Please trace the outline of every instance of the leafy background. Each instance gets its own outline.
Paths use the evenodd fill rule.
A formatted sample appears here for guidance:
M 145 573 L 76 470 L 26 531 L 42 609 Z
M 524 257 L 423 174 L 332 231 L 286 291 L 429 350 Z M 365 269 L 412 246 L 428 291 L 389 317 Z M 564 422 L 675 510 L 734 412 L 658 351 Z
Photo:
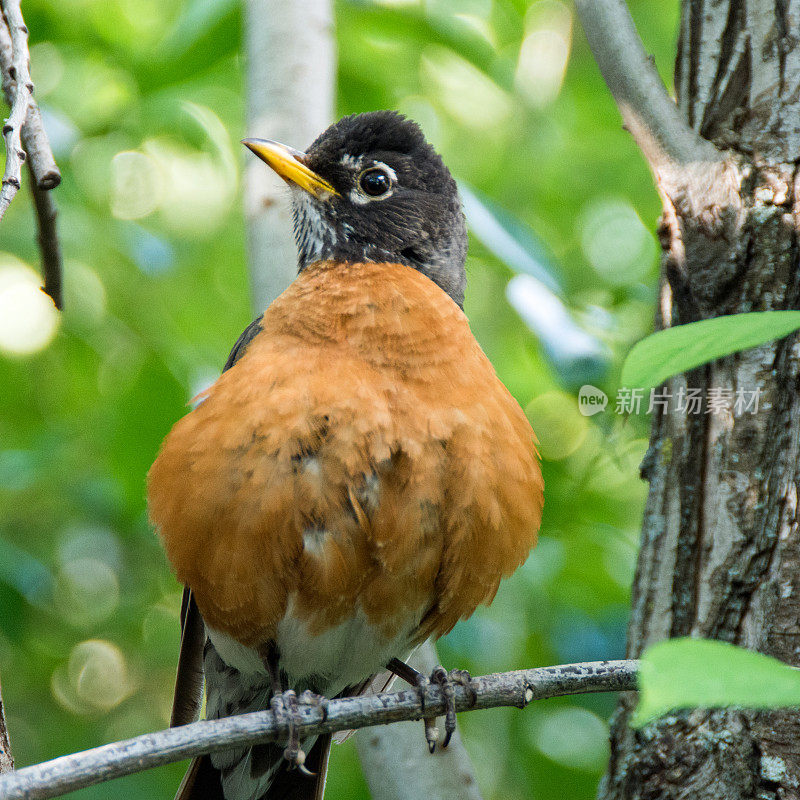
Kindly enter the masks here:
M 146 518 L 144 478 L 161 440 L 194 394 L 216 376 L 233 341 L 250 319 L 241 204 L 242 135 L 270 135 L 244 129 L 240 4 L 226 0 L 27 0 L 24 11 L 31 33 L 34 82 L 64 179 L 57 192 L 66 265 L 66 311 L 59 321 L 36 289 L 33 214 L 21 192 L 0 229 L 0 672 L 17 763 L 22 765 L 166 726 L 177 650 L 179 591 Z M 652 328 L 658 249 L 653 235 L 659 206 L 649 175 L 600 78 L 570 5 L 552 0 L 484 0 L 399 2 L 337 1 L 340 114 L 393 107 L 418 120 L 463 185 L 482 201 L 477 210 L 503 222 L 529 259 L 526 268 L 491 227 L 472 239 L 466 309 L 476 336 L 531 419 L 542 442 L 547 507 L 540 542 L 529 562 L 504 584 L 494 604 L 461 624 L 439 645 L 442 661 L 475 672 L 623 656 L 629 594 L 645 490 L 636 469 L 646 447 L 647 415 L 624 420 L 613 412 L 620 364 L 629 347 Z M 613 696 L 586 696 L 539 703 L 522 712 L 506 709 L 463 715 L 460 721 L 485 798 L 590 798 L 603 771 Z M 629 3 L 646 45 L 669 81 L 678 21 L 677 1 L 634 0 Z M 175 765 L 74 794 L 88 800 L 121 791 L 131 798 L 171 797 L 183 768 Z M 351 742 L 334 749 L 329 796 L 368 797 Z M 588 380 L 612 397 L 606 411 L 588 419 L 577 413 L 577 388 Z M 505 294 L 516 268 L 534 270 L 559 289 L 554 296 L 536 290 Z M 591 344 L 580 359 L 568 348 L 569 334 Z M 563 316 L 542 311 L 543 295 Z

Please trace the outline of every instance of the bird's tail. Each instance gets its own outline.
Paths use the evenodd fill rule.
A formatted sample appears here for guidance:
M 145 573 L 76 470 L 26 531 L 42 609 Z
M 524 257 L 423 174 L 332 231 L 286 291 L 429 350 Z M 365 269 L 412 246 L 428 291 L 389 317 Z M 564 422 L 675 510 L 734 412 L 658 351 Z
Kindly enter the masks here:
M 224 796 L 219 771 L 212 766 L 209 756 L 205 755 L 194 759 L 191 763 L 178 789 L 175 800 L 224 800 Z
M 317 738 L 306 758 L 305 766 L 314 776 L 309 776 L 297 769 L 289 767 L 287 762 L 281 762 L 265 792 L 257 797 L 243 793 L 226 798 L 223 792 L 221 774 L 220 770 L 214 767 L 208 754 L 193 760 L 178 790 L 175 800 L 323 800 L 331 741 L 331 735 L 325 735 Z

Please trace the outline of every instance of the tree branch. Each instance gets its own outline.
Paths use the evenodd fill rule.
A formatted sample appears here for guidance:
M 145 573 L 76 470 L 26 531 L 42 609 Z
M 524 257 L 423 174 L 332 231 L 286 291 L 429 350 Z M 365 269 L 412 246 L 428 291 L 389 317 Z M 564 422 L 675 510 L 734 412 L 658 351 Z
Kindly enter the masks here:
M 0 797 L 4 800 L 42 800 L 119 777 L 207 753 L 279 739 L 288 736 L 286 722 L 277 723 L 271 711 L 261 711 L 222 719 L 201 721 L 76 753 L 0 776 Z M 524 707 L 533 700 L 580 693 L 635 690 L 638 661 L 628 660 L 583 663 L 517 671 L 480 677 L 473 680 L 476 696 L 474 704 L 468 690 L 460 686 L 454 688 L 457 711 L 507 706 Z M 302 723 L 298 726 L 301 736 L 367 727 L 423 717 L 421 703 L 415 690 L 331 700 L 326 710 L 314 705 L 300 705 Z M 431 685 L 426 692 L 425 713 L 441 715 L 445 710 L 440 688 Z
M 1 0 L 5 17 L 0 17 L 0 72 L 3 94 L 12 112 L 4 128 L 8 156 L 0 199 L 0 220 L 21 184 L 21 163 L 26 160 L 31 178 L 31 189 L 37 216 L 38 238 L 42 259 L 42 271 L 44 279 L 44 290 L 53 300 L 57 308 L 62 309 L 62 258 L 56 227 L 56 208 L 54 199 L 46 193 L 60 184 L 61 174 L 55 162 L 39 109 L 32 96 L 33 88 L 28 70 L 29 54 L 27 44 L 27 30 L 22 17 L 18 0 Z M 22 101 L 27 103 L 27 113 L 20 126 L 18 116 Z M 16 81 L 19 75 L 23 76 L 23 81 Z M 16 39 L 10 29 L 17 31 Z M 19 100 L 21 86 L 23 101 Z
M 1 691 L 0 692 L 0 775 L 14 770 L 14 764 L 10 746 L 10 740 L 5 719 L 4 710 Z
M 626 126 L 657 176 L 661 178 L 677 168 L 700 162 L 721 162 L 722 157 L 715 147 L 692 130 L 669 95 L 654 65 L 644 49 L 624 0 L 576 0 L 576 7 L 591 49 L 603 77 L 614 97 Z
M 31 186 L 31 191 L 36 212 L 38 231 L 38 239 L 42 260 L 42 273 L 44 281 L 43 289 L 52 299 L 57 309 L 61 310 L 63 306 L 62 287 L 62 277 L 63 271 L 61 250 L 56 227 L 57 210 L 55 201 L 49 191 L 43 188 L 36 179 L 32 162 L 29 158 L 28 164 L 32 179 Z
M 34 99 L 30 97 L 28 115 L 22 127 L 22 142 L 27 155 L 27 161 L 35 178 L 35 183 L 40 189 L 51 190 L 61 183 L 61 174 L 55 162 L 46 132 L 43 126 L 40 111 Z M 12 39 L 4 19 L 0 19 L 0 70 L 2 70 L 2 88 L 7 104 L 12 107 L 17 89 L 17 84 L 14 77 Z M 8 1 L 4 0 L 3 7 L 8 6 Z
M 4 47 L 11 62 L 7 73 L 10 81 L 14 84 L 9 90 L 11 112 L 3 127 L 3 135 L 6 147 L 6 163 L 0 193 L 0 221 L 21 185 L 21 173 L 22 165 L 27 156 L 22 147 L 21 136 L 22 128 L 27 118 L 34 88 L 29 73 L 28 30 L 23 21 L 18 0 L 5 0 L 2 4 L 8 32 L 10 36 L 9 48 Z

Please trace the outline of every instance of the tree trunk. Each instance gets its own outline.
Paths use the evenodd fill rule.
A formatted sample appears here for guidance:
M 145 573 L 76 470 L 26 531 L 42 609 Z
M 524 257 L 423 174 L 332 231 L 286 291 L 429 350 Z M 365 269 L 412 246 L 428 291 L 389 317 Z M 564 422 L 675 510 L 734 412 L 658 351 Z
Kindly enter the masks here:
M 690 635 L 725 640 L 800 666 L 800 539 L 797 522 L 800 428 L 800 352 L 797 335 L 714 362 L 667 382 L 670 404 L 653 417 L 650 448 L 641 471 L 650 484 L 634 588 L 627 656 L 638 657 L 646 646 L 667 638 Z M 664 251 L 657 328 L 738 312 L 800 308 L 800 274 L 798 270 L 798 222 L 800 190 L 795 162 L 800 153 L 800 0 L 686 0 L 683 5 L 676 71 L 678 106 L 690 128 L 716 145 L 725 164 L 684 164 L 681 181 L 656 172 L 665 206 L 660 231 Z M 605 800 L 640 798 L 746 799 L 800 798 L 800 716 L 794 712 L 696 711 L 674 714 L 637 732 L 628 725 L 635 698 L 623 696 L 612 723 L 611 762 L 598 794 Z M 677 397 L 688 388 L 700 389 L 706 399 L 719 391 L 731 393 L 731 407 L 721 413 L 689 413 L 678 408 Z M 733 409 L 738 390 L 758 399 L 758 409 Z
M 421 720 L 359 730 L 354 738 L 372 800 L 467 800 L 482 800 L 472 764 L 457 729 L 447 749 L 437 748 L 433 755 L 429 754 Z M 439 662 L 434 645 L 427 641 L 415 654 L 411 663 L 419 672 L 429 675 Z
M 247 105 L 247 136 L 275 139 L 302 151 L 332 122 L 336 63 L 331 0 L 246 0 Z M 287 287 L 297 274 L 297 254 L 293 236 L 289 193 L 280 178 L 256 159 L 249 158 L 245 175 L 245 202 L 250 272 L 254 308 L 258 314 Z

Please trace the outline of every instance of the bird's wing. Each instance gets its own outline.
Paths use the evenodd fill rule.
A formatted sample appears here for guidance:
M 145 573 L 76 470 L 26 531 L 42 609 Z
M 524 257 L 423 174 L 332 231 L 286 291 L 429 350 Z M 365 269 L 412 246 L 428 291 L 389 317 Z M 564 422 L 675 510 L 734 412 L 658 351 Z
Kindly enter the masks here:
M 234 365 L 244 353 L 250 343 L 262 330 L 262 326 L 263 314 L 250 323 L 245 329 L 239 337 L 231 350 L 222 371 L 224 372 Z
M 198 719 L 201 706 L 204 676 L 203 657 L 206 638 L 204 622 L 189 588 L 184 586 L 181 609 L 181 641 L 170 726 L 174 727 L 192 722 Z M 175 800 L 224 800 L 219 771 L 214 768 L 207 755 L 193 760 L 178 789 Z M 223 368 L 223 373 L 234 365 L 244 353 L 252 340 L 262 330 L 262 317 L 260 316 L 246 327 L 233 346 Z M 327 750 L 323 764 L 327 770 Z M 322 783 L 324 789 L 324 772 Z
M 189 588 L 184 586 L 181 610 L 181 642 L 170 726 L 174 727 L 195 721 L 199 716 L 202 700 L 203 678 L 203 650 L 206 638 L 203 620 Z M 239 337 L 230 352 L 222 371 L 224 372 L 234 365 L 244 353 L 252 340 L 262 329 L 262 314 L 248 325 Z
M 171 727 L 183 725 L 194 721 L 198 718 L 202 701 L 203 677 L 203 650 L 206 637 L 203 619 L 188 587 L 184 587 L 181 612 L 182 632 L 172 712 L 170 722 Z

